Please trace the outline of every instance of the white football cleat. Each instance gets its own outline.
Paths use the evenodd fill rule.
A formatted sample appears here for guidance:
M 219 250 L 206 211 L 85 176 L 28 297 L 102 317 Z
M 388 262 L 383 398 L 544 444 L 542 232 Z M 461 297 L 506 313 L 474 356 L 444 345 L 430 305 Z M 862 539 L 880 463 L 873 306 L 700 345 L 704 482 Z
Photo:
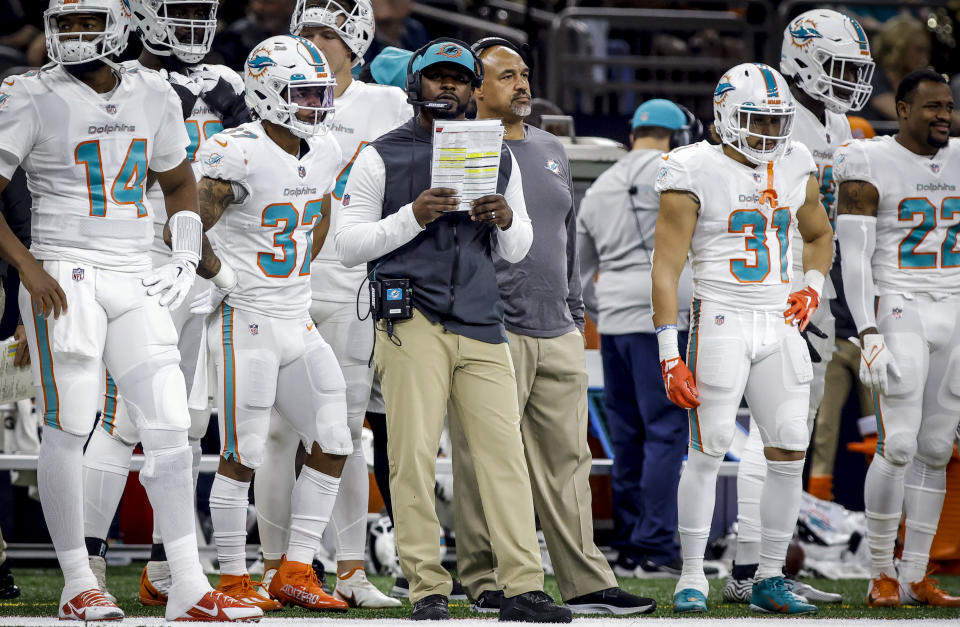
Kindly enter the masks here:
M 98 588 L 105 598 L 112 603 L 116 604 L 116 597 L 107 590 L 105 581 L 106 575 L 106 563 L 104 558 L 99 556 L 89 556 L 89 564 L 91 569 L 97 580 Z
M 365 571 L 361 567 L 357 567 L 344 576 L 338 575 L 334 596 L 344 601 L 352 608 L 392 608 L 401 606 L 402 602 L 398 599 L 387 596 L 374 586 L 366 577 Z
M 176 622 L 182 621 L 203 622 L 258 622 L 263 616 L 263 612 L 260 608 L 248 605 L 215 590 L 210 590 L 198 601 L 182 615 L 172 620 Z
M 60 620 L 93 621 L 102 621 L 121 620 L 125 617 L 123 611 L 115 604 L 106 599 L 100 591 L 94 588 L 82 592 L 60 606 L 59 611 Z

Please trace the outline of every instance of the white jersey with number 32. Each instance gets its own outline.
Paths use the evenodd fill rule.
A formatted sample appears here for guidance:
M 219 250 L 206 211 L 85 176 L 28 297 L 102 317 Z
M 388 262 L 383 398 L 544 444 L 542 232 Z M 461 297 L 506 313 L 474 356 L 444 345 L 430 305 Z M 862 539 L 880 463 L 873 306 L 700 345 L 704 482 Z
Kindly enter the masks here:
M 960 177 L 960 140 L 953 138 L 933 156 L 918 155 L 904 147 L 891 135 L 869 139 L 849 142 L 838 150 L 835 161 L 834 174 L 838 185 L 846 181 L 864 181 L 874 186 L 879 193 L 875 251 L 872 258 L 873 277 L 880 295 L 919 293 L 960 294 Z
M 145 193 L 148 168 L 163 173 L 184 162 L 188 140 L 179 99 L 170 85 L 154 72 L 123 69 L 118 87 L 107 95 L 97 93 L 59 67 L 4 79 L 0 96 L 0 150 L 13 155 L 24 168 L 33 200 L 31 252 L 39 259 L 62 259 L 118 270 L 141 271 L 150 268 L 149 250 L 154 236 L 150 203 Z
M 200 176 L 235 182 L 243 187 L 248 194 L 242 203 L 227 207 L 217 225 L 216 235 L 211 240 L 218 256 L 238 272 L 238 288 L 226 297 L 227 303 L 236 308 L 281 318 L 306 317 L 310 304 L 311 230 L 320 219 L 323 196 L 333 189 L 340 158 L 340 147 L 328 133 L 305 141 L 311 149 L 298 159 L 284 150 L 267 136 L 260 122 L 250 122 L 217 134 L 201 145 L 195 164 Z
M 699 199 L 700 207 L 690 249 L 694 281 L 694 298 L 764 310 L 784 309 L 792 277 L 790 242 L 797 209 L 805 202 L 808 177 L 817 171 L 809 151 L 801 144 L 792 141 L 781 159 L 755 168 L 740 163 L 724 154 L 721 147 L 704 141 L 672 151 L 664 157 L 657 175 L 656 191 L 688 191 Z

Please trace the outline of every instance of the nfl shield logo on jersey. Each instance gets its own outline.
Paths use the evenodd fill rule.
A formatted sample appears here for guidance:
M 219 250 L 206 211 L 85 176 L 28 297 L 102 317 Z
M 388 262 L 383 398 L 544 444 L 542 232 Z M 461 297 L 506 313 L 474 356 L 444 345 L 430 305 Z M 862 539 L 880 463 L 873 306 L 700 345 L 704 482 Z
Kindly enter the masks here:
M 259 325 L 255 323 L 251 323 L 249 326 L 249 331 L 251 335 L 258 335 L 259 331 Z
M 896 307 L 892 309 L 892 316 L 896 319 L 901 319 L 902 317 L 902 308 L 898 307 Z
M 299 176 L 304 179 L 307 173 L 305 167 L 301 165 L 298 170 Z
M 72 277 L 74 281 L 80 281 L 84 279 L 85 269 L 79 267 L 78 268 L 74 268 L 72 273 Z
M 106 112 L 111 115 L 115 115 L 117 112 L 117 106 L 114 104 L 106 104 L 104 107 Z
M 934 174 L 938 174 L 940 170 L 940 164 L 938 163 L 930 163 L 930 167 L 932 171 Z
M 761 175 L 757 173 L 753 173 L 753 177 L 756 183 L 760 183 L 762 179 Z
M 725 321 L 725 317 L 723 314 L 719 314 L 715 316 L 715 324 L 718 326 L 723 325 Z
M 342 206 L 348 206 L 350 203 L 350 194 L 345 194 L 343 197 L 342 202 Z

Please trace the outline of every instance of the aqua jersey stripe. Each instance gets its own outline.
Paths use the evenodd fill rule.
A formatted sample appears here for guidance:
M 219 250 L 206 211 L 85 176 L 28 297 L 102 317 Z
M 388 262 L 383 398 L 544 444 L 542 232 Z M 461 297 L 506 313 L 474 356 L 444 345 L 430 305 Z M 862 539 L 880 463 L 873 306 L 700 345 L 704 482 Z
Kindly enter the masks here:
M 103 429 L 112 435 L 115 431 L 116 425 L 115 421 L 117 405 L 117 388 L 115 383 L 108 371 L 105 374 L 105 400 L 101 418 L 101 422 Z
M 225 437 L 223 455 L 224 459 L 242 463 L 239 453 L 236 426 L 236 406 L 235 393 L 236 389 L 234 348 L 232 339 L 234 311 L 228 304 L 222 303 L 222 331 L 224 371 L 223 416 Z
M 879 393 L 875 390 L 873 393 L 873 397 L 875 409 L 875 415 L 877 427 L 877 439 L 876 454 L 883 457 L 885 438 L 885 431 L 883 423 L 883 418 L 881 409 Z
M 698 338 L 700 322 L 700 313 L 701 303 L 700 299 L 694 299 L 692 305 L 692 312 L 690 323 L 690 330 L 688 342 L 688 352 L 687 365 L 696 382 L 696 377 Z M 702 445 L 700 435 L 698 409 L 688 409 L 689 432 L 690 430 L 690 447 L 702 452 Z
M 62 430 L 59 420 L 59 398 L 54 373 L 53 361 L 50 347 L 47 321 L 36 302 L 31 299 L 34 316 L 41 376 L 41 385 L 45 408 L 44 417 L 45 425 Z
M 767 90 L 767 99 L 775 99 L 779 98 L 779 95 L 776 81 L 769 67 L 763 64 L 757 63 L 755 64 L 760 71 L 764 79 Z

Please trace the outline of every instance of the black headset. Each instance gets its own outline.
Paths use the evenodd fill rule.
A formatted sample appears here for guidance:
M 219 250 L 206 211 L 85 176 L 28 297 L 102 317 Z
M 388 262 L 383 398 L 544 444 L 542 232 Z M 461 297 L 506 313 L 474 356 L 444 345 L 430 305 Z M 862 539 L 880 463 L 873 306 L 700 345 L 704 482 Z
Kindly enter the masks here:
M 471 49 L 475 54 L 479 58 L 483 51 L 496 46 L 503 46 L 515 51 L 532 70 L 532 61 L 530 55 L 530 47 L 527 43 L 519 46 L 512 42 L 504 38 L 493 36 L 488 36 L 480 39 L 471 46 Z
M 424 106 L 428 102 L 422 100 L 422 89 L 421 70 L 414 71 L 413 66 L 416 60 L 422 57 L 429 48 L 435 44 L 442 43 L 449 43 L 458 45 L 470 52 L 474 59 L 474 77 L 470 84 L 475 88 L 481 87 L 484 76 L 484 69 L 477 53 L 472 50 L 470 45 L 460 40 L 453 38 L 439 38 L 431 41 L 413 53 L 408 62 L 406 78 L 407 103 L 417 106 Z
M 703 136 L 703 128 L 702 124 L 696 116 L 686 107 L 678 103 L 674 103 L 683 113 L 686 118 L 686 123 L 671 134 L 670 145 L 671 149 L 698 141 Z

